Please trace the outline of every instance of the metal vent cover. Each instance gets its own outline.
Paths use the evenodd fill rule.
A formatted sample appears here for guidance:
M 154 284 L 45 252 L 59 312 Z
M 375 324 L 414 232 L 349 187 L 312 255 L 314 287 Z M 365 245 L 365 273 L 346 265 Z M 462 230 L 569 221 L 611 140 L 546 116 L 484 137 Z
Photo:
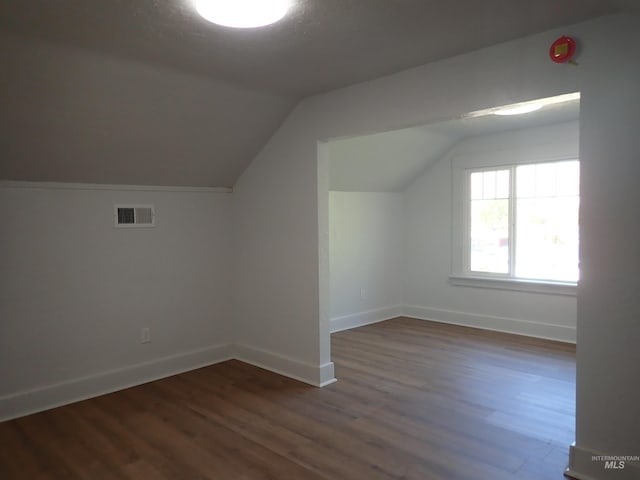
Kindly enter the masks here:
M 155 226 L 155 211 L 153 205 L 114 205 L 114 219 L 116 227 L 151 227 Z

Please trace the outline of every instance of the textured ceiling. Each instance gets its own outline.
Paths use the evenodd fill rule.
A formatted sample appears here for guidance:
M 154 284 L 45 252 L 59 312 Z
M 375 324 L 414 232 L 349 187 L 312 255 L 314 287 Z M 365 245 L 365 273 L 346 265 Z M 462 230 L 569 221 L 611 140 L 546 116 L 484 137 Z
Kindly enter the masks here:
M 263 29 L 239 30 L 216 26 L 200 19 L 189 0 L 1 0 L 0 5 L 0 105 L 0 179 L 17 180 L 129 184 L 231 187 L 299 98 L 370 79 L 537 32 L 638 6 L 638 0 L 296 0 L 290 14 L 283 21 Z
M 4 0 L 0 4 L 0 27 L 24 34 L 63 41 L 185 71 L 193 72 L 258 88 L 299 96 L 304 96 L 370 79 L 429 62 L 615 11 L 626 4 L 639 3 L 632 0 L 297 0 L 288 17 L 281 22 L 263 29 L 239 30 L 216 26 L 199 18 L 189 0 Z

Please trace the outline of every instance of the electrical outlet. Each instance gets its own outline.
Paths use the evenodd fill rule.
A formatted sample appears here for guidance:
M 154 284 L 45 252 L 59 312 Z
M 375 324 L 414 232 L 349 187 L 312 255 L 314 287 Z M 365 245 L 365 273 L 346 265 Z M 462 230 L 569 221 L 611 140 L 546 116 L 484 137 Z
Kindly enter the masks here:
M 149 327 L 145 327 L 140 329 L 140 343 L 149 343 L 151 340 L 151 331 Z
M 366 290 L 365 288 L 361 288 L 360 291 L 360 296 L 361 300 L 367 299 L 366 298 Z

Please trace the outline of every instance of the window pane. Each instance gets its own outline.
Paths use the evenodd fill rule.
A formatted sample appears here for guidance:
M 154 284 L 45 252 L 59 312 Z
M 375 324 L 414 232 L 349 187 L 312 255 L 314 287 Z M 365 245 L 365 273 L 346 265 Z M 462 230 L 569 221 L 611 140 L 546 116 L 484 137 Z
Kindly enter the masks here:
M 509 228 L 508 215 L 509 207 L 507 198 L 498 200 L 471 200 L 470 207 L 471 234 L 470 239 L 470 270 L 476 272 L 509 273 Z
M 496 198 L 496 171 L 484 171 L 483 174 L 483 197 L 481 198 L 488 200 Z
M 516 192 L 518 198 L 533 197 L 535 196 L 535 165 L 525 165 L 516 167 Z
M 579 240 L 578 223 L 579 197 L 573 197 L 555 197 L 518 199 L 516 205 L 517 212 L 515 273 L 516 277 L 535 279 L 566 281 L 578 281 L 578 246 Z
M 560 196 L 579 196 L 579 161 L 569 161 L 567 162 L 561 162 L 557 164 L 557 186 L 558 190 L 557 194 Z
M 554 196 L 556 193 L 556 163 L 544 163 L 535 165 L 536 173 L 536 178 L 535 183 L 536 189 L 535 193 L 536 197 Z
M 504 199 L 509 198 L 510 188 L 510 174 L 509 170 L 501 170 L 497 172 L 496 187 L 496 198 Z
M 578 261 L 579 229 L 578 225 L 579 205 L 578 189 L 579 185 L 579 161 L 574 161 L 544 163 L 517 167 L 516 172 L 517 191 L 516 214 L 515 276 L 521 278 L 566 281 L 578 281 Z
M 470 174 L 471 195 L 471 199 L 474 200 L 483 198 L 483 172 L 474 172 Z

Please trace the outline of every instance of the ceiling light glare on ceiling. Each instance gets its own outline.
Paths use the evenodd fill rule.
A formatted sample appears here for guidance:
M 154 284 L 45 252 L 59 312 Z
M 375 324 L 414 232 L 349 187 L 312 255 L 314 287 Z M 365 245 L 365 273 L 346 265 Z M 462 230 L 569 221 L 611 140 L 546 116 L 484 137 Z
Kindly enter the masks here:
M 543 108 L 559 106 L 565 104 L 579 102 L 580 98 L 580 92 L 573 92 L 575 93 L 564 94 L 552 97 L 543 98 L 535 100 L 507 105 L 481 110 L 474 111 L 467 114 L 462 118 L 472 118 L 496 115 L 504 116 L 515 115 L 520 115 L 534 112 Z
M 292 0 L 194 0 L 196 10 L 202 17 L 211 22 L 223 26 L 237 28 L 256 28 L 272 24 L 282 19 L 287 13 L 292 4 Z
M 530 113 L 539 110 L 543 107 L 543 103 L 536 103 L 534 104 L 530 104 L 496 110 L 494 113 L 495 115 L 504 116 L 520 115 Z

